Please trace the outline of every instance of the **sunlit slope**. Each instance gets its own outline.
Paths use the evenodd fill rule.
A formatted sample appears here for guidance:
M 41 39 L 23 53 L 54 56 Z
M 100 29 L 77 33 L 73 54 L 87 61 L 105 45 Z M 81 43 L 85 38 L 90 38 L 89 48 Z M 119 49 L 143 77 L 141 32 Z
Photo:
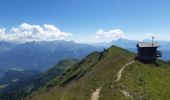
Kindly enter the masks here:
M 113 46 L 112 47 L 99 53 L 97 52 L 92 53 L 76 65 L 74 66 L 59 77 L 55 78 L 46 85 L 45 88 L 35 92 L 26 99 L 35 100 L 90 100 L 91 97 L 95 90 L 100 88 L 99 100 L 127 100 L 131 99 L 158 100 L 168 100 L 170 93 L 170 68 L 169 64 L 158 60 L 158 64 L 145 64 L 141 62 L 134 60 L 134 55 L 126 50 Z M 130 64 L 125 67 L 121 74 L 120 80 L 116 81 L 118 76 L 117 74 L 121 69 L 125 65 L 132 61 L 136 61 Z

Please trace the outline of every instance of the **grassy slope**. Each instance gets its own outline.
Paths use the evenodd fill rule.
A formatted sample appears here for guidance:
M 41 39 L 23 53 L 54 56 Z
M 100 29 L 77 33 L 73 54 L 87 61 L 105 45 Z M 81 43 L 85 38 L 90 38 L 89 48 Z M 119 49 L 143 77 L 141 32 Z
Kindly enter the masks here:
M 122 78 L 121 83 L 120 81 L 121 85 L 120 88 L 125 87 L 128 89 L 135 99 L 140 99 L 142 98 L 152 100 L 169 100 L 170 96 L 170 65 L 168 65 L 162 62 L 159 62 L 160 66 L 156 66 L 152 64 L 143 64 L 139 62 L 137 62 L 132 66 L 128 67 L 125 71 L 124 75 Z
M 120 81 L 116 83 L 117 82 L 113 82 L 109 84 L 105 85 L 101 92 L 101 100 L 112 100 L 116 99 L 123 100 L 131 100 L 132 98 L 136 100 L 169 100 L 170 94 L 170 65 L 163 63 L 159 61 L 160 66 L 157 66 L 153 64 L 144 64 L 138 61 L 135 62 L 135 63 L 131 65 L 126 68 L 125 69 L 122 75 L 122 77 Z M 129 94 L 133 97 L 125 97 L 121 91 L 124 90 L 125 90 L 129 92 Z M 110 88 L 111 85 L 115 86 L 112 88 Z
M 100 53 L 94 53 L 88 56 L 82 61 L 77 65 L 70 69 L 61 76 L 51 81 L 46 87 L 46 89 L 42 89 L 41 91 L 35 92 L 30 96 L 26 99 L 39 100 L 89 100 L 91 95 L 94 90 L 100 87 L 102 87 L 100 96 L 99 100 L 128 100 L 132 98 L 128 97 L 125 97 L 121 91 L 124 90 L 128 91 L 131 96 L 136 99 L 163 100 L 168 100 L 170 93 L 170 69 L 169 64 L 159 61 L 160 66 L 157 66 L 153 64 L 144 64 L 140 62 L 136 61 L 135 62 L 135 63 L 125 68 L 125 70 L 123 71 L 121 80 L 119 82 L 115 82 L 117 76 L 117 72 L 121 69 L 122 66 L 129 62 L 133 60 L 134 56 L 134 55 L 127 51 L 117 47 L 112 46 L 108 51 L 103 59 L 99 60 L 98 59 L 100 55 Z M 83 74 L 80 73 L 83 72 Z

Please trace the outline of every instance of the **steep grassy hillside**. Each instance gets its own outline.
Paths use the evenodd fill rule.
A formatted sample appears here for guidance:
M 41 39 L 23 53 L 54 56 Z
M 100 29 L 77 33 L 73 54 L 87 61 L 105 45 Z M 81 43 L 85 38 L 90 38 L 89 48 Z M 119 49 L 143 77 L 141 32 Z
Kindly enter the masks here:
M 141 62 L 137 61 L 126 66 L 121 74 L 120 80 L 116 81 L 117 79 L 117 74 L 123 66 L 130 62 L 134 60 L 134 55 L 126 50 L 113 46 L 110 48 L 100 53 L 96 52 L 92 53 L 76 65 L 71 68 L 64 73 L 59 77 L 56 78 L 51 81 L 42 89 L 33 93 L 33 94 L 26 98 L 28 100 L 90 100 L 91 96 L 96 89 L 100 89 L 99 100 L 127 100 L 131 99 L 148 100 L 168 100 L 170 95 L 170 64 L 160 61 L 156 64 L 145 64 Z
M 47 83 L 65 71 L 78 62 L 79 61 L 74 59 L 70 59 L 68 60 L 64 60 L 60 61 L 53 67 L 47 71 L 43 73 L 41 73 L 32 77 L 28 79 L 17 82 L 14 84 L 0 91 L 0 100 L 19 100 L 30 93 L 42 87 Z

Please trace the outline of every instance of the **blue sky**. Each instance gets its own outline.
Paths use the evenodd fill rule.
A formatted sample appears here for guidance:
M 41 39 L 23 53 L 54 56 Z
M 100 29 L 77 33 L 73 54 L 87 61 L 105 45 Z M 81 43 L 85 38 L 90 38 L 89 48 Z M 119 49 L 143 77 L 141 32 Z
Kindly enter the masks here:
M 0 0 L 0 29 L 4 28 L 9 31 L 13 27 L 17 27 L 23 23 L 27 23 L 31 25 L 40 25 L 48 24 L 53 25 L 57 27 L 64 32 L 71 33 L 72 35 L 71 39 L 83 42 L 94 42 L 93 36 L 94 38 L 98 32 L 101 28 L 103 32 L 99 32 L 102 34 L 106 34 L 111 30 L 121 30 L 123 33 L 123 37 L 130 39 L 138 39 L 143 40 L 141 39 L 150 38 L 144 34 L 152 33 L 157 35 L 157 39 L 165 40 L 169 40 L 168 36 L 169 36 L 170 32 L 169 28 L 170 24 L 170 0 Z

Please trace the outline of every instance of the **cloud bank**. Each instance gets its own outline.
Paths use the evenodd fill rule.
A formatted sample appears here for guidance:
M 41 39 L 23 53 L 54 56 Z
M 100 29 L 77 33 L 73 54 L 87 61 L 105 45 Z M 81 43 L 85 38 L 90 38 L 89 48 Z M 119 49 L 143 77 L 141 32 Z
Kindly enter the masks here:
M 95 37 L 97 40 L 97 41 L 101 42 L 106 41 L 104 42 L 109 42 L 113 40 L 117 40 L 118 39 L 126 37 L 125 36 L 122 30 L 118 29 L 114 29 L 106 31 L 103 30 L 103 29 L 99 29 L 101 30 L 98 30 Z
M 57 27 L 53 25 L 51 25 L 45 24 L 41 26 L 39 25 L 32 25 L 25 23 L 22 24 L 17 27 L 14 27 L 8 31 L 7 32 L 5 28 L 0 28 L 0 40 L 9 41 L 49 41 L 65 39 L 66 38 L 72 36 L 72 34 L 71 33 L 63 32 Z

